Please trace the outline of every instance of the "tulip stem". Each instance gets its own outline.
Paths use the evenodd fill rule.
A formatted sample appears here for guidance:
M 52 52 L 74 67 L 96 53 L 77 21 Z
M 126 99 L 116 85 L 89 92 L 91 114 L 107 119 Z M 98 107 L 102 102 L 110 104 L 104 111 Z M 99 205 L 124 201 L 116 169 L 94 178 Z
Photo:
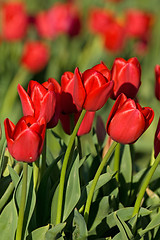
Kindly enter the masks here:
M 86 110 L 83 109 L 81 114 L 79 118 L 71 136 L 69 142 L 64 158 L 61 172 L 59 188 L 58 198 L 57 211 L 56 224 L 59 224 L 61 222 L 62 208 L 63 197 L 64 189 L 65 178 L 67 166 L 69 159 L 72 148 L 72 147 L 74 143 L 75 138 L 81 123 L 85 115 L 86 111 Z
M 140 207 L 142 200 L 143 197 L 145 193 L 147 187 L 157 167 L 160 161 L 160 153 L 155 160 L 148 173 L 144 181 L 143 182 L 137 198 L 135 203 L 133 212 L 132 217 L 136 216 L 139 212 Z
M 118 183 L 119 179 L 119 174 L 120 160 L 120 151 L 121 145 L 122 144 L 118 143 L 115 149 L 114 162 L 114 170 L 116 173 L 115 177 Z
M 23 176 L 22 181 L 21 198 L 19 210 L 19 214 L 17 228 L 16 236 L 16 240 L 22 240 L 22 235 L 23 225 L 24 215 L 26 199 L 27 189 L 27 179 L 28 165 L 25 161 L 23 164 Z
M 108 150 L 106 154 L 102 160 L 96 173 L 92 182 L 91 188 L 90 188 L 86 203 L 85 209 L 84 212 L 84 218 L 86 222 L 87 225 L 88 221 L 88 220 L 90 208 L 93 196 L 95 189 L 97 183 L 101 173 L 103 169 L 111 155 L 113 151 L 117 145 L 118 144 L 117 142 L 113 142 L 109 149 Z

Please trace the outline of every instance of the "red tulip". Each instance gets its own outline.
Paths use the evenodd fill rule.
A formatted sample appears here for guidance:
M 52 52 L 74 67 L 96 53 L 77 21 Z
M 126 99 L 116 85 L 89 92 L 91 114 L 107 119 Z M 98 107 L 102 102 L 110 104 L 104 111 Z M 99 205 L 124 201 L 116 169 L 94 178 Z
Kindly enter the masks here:
M 61 112 L 60 119 L 64 132 L 70 135 L 72 132 L 72 131 L 76 124 L 81 113 L 82 112 L 76 112 L 78 113 L 68 114 L 62 114 Z M 93 122 L 95 114 L 95 112 L 86 112 L 86 113 L 77 133 L 77 136 L 81 136 L 86 134 L 89 133 L 92 127 Z
M 26 12 L 24 3 L 18 2 L 7 2 L 2 5 L 2 12 L 1 10 L 2 18 L 1 26 L 2 32 L 2 38 L 9 41 L 21 40 L 26 34 L 27 33 L 28 21 L 27 13 Z
M 156 158 L 158 155 L 160 151 L 160 118 L 159 120 L 155 134 L 154 143 L 154 157 Z
M 55 111 L 51 119 L 47 124 L 47 128 L 51 128 L 55 127 L 58 123 L 61 110 L 61 87 L 58 82 L 54 79 L 53 78 L 49 78 L 47 82 L 45 82 L 42 84 L 45 88 L 49 90 L 51 85 L 52 87 L 52 88 L 55 94 L 56 98 Z
M 111 79 L 114 80 L 114 84 L 113 91 L 111 97 L 112 99 L 116 99 L 117 98 L 119 94 L 124 93 L 127 97 L 134 98 L 136 95 L 140 86 L 141 82 L 140 80 L 141 76 L 141 69 L 140 64 L 136 57 L 132 57 L 134 58 L 131 58 L 127 61 L 122 58 L 116 58 L 113 64 L 113 66 L 111 72 Z
M 153 120 L 154 114 L 153 110 L 151 108 L 147 107 L 142 108 L 140 105 L 133 100 L 129 98 L 128 98 L 122 93 L 117 99 L 115 103 L 112 108 L 107 121 L 106 128 L 108 134 L 113 140 L 123 144 L 127 144 L 134 143 L 143 133 L 149 126 Z
M 126 13 L 126 31 L 128 35 L 128 36 L 133 37 L 141 38 L 144 39 L 148 38 L 149 33 L 150 33 L 152 21 L 153 18 L 151 14 L 140 10 L 133 9 L 129 9 Z
M 106 71 L 108 70 L 105 70 L 105 74 L 103 74 L 103 71 L 99 70 L 99 71 L 94 69 L 94 67 L 92 68 L 87 70 L 83 73 L 80 73 L 78 68 L 75 69 L 74 78 L 74 83 L 73 98 L 77 106 L 82 109 L 84 108 L 88 111 L 96 111 L 103 107 L 107 100 L 110 96 L 113 86 L 113 81 L 108 81 L 110 80 L 106 78 Z
M 35 118 L 31 116 L 25 116 L 20 119 L 16 125 L 14 125 L 7 117 L 4 122 L 5 132 L 7 141 L 8 149 L 10 153 L 17 161 L 32 162 L 36 161 L 42 151 L 45 135 L 46 124 L 44 119 L 39 119 L 41 120 L 37 122 Z
M 22 65 L 28 70 L 34 73 L 36 73 L 40 71 L 47 65 L 49 58 L 49 54 L 48 47 L 44 44 L 38 41 L 30 41 L 32 42 L 27 42 L 24 46 L 24 47 L 21 60 Z
M 155 75 L 156 79 L 155 88 L 155 95 L 158 100 L 160 100 L 160 65 L 156 65 L 155 68 Z
M 42 118 L 43 117 L 47 123 L 51 120 L 55 112 L 56 96 L 54 92 L 54 85 L 50 82 L 47 87 L 45 87 L 39 83 L 35 81 L 30 81 L 28 87 L 28 91 L 26 92 L 21 85 L 18 84 L 18 92 L 21 100 L 23 111 L 24 116 L 30 115 L 35 117 L 38 120 Z

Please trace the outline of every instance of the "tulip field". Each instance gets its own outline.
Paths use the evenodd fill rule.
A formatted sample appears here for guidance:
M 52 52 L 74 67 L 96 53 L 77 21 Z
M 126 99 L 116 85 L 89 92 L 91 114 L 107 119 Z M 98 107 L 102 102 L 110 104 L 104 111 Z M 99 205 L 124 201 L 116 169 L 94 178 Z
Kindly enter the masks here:
M 160 2 L 156 0 L 45 0 L 0 0 L 0 240 L 142 240 L 160 240 L 160 103 Z

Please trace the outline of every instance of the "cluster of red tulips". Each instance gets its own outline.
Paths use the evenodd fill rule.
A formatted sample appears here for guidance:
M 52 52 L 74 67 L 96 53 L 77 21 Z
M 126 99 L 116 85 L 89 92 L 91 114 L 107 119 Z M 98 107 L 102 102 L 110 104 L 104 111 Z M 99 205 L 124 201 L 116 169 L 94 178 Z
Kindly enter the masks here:
M 35 81 L 29 81 L 27 93 L 22 86 L 18 84 L 18 91 L 21 101 L 24 115 L 15 126 L 8 118 L 4 121 L 8 148 L 11 154 L 16 160 L 21 161 L 32 162 L 36 160 L 42 151 L 46 128 L 51 128 L 55 127 L 60 119 L 65 132 L 69 134 L 71 133 L 83 109 L 87 111 L 78 132 L 78 136 L 88 133 L 91 129 L 95 112 L 103 107 L 109 97 L 116 100 L 109 115 L 106 126 L 106 131 L 111 138 L 117 142 L 124 144 L 134 143 L 150 125 L 154 117 L 154 113 L 152 109 L 148 107 L 141 107 L 135 98 L 141 83 L 141 67 L 136 57 L 126 60 L 120 58 L 116 58 L 110 71 L 103 62 L 81 73 L 77 67 L 74 73 L 70 72 L 65 72 L 61 78 L 61 86 L 54 78 L 49 78 L 48 81 L 41 84 Z M 159 151 L 159 131 L 157 130 L 155 141 L 155 156 L 157 156 Z M 160 68 L 156 67 L 157 83 L 159 79 L 158 73 Z

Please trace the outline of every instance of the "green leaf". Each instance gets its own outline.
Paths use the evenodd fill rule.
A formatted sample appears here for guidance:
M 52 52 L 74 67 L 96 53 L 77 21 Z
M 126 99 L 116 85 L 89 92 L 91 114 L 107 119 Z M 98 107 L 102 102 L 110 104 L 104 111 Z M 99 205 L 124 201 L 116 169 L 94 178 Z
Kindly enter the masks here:
M 0 178 L 1 178 L 4 166 L 5 159 L 5 155 L 4 157 L 7 144 L 7 142 L 6 139 L 3 145 L 2 152 L 0 158 Z
M 122 239 L 121 237 L 121 239 L 126 240 L 130 239 L 128 238 L 125 230 L 120 220 L 116 215 L 116 213 L 115 211 L 113 216 L 117 226 L 118 226 L 118 227 L 120 231 Z
M 49 223 L 48 225 L 40 228 L 36 229 L 33 231 L 27 236 L 26 240 L 45 240 L 45 235 L 49 228 Z
M 28 165 L 28 169 L 27 184 L 27 189 L 26 204 L 24 216 L 24 221 L 23 230 L 24 230 L 23 234 L 25 237 L 28 233 L 28 226 L 30 222 L 35 206 L 36 201 L 36 197 L 34 188 L 33 179 L 33 171 L 32 167 Z M 22 176 L 19 181 L 16 189 L 15 192 L 14 198 L 15 204 L 17 204 L 19 209 L 21 196 L 22 180 Z
M 74 162 L 69 175 L 66 188 L 65 200 L 64 205 L 63 222 L 65 221 L 72 211 L 76 205 L 80 197 L 81 193 L 80 187 L 79 174 L 79 157 L 78 154 Z
M 13 200 L 11 201 L 10 201 L 6 207 L 5 207 L 0 216 L 0 239 L 3 240 L 14 240 L 15 238 L 15 234 L 17 226 L 18 217 L 17 214 L 16 207 Z
M 10 174 L 15 187 L 16 187 L 19 180 L 19 176 L 15 170 L 10 166 L 8 165 L 9 172 Z
M 76 208 L 74 211 L 73 226 L 75 228 L 72 235 L 73 239 L 74 240 L 87 240 L 88 233 L 87 228 L 85 221 L 83 217 L 77 210 Z
M 125 222 L 126 221 L 124 221 L 119 217 L 116 215 L 116 212 L 114 217 L 117 218 L 118 221 L 117 221 L 117 225 L 118 227 L 118 223 L 120 228 L 119 229 L 123 227 L 124 230 L 128 238 L 131 239 L 134 237 L 129 227 Z M 121 223 L 121 227 L 120 225 Z M 118 222 L 119 221 L 119 224 Z
M 122 155 L 120 166 L 119 180 L 120 186 L 120 200 L 124 206 L 126 206 L 128 202 L 130 194 L 132 178 L 132 158 L 131 154 L 130 145 L 124 145 L 124 149 Z
M 55 226 L 54 226 L 46 232 L 45 236 L 45 240 L 62 239 L 57 237 L 62 237 L 60 236 L 62 231 L 66 225 L 66 223 L 61 223 L 59 224 Z
M 151 230 L 157 227 L 158 226 L 160 226 L 160 213 L 158 213 L 157 216 L 154 217 L 152 221 L 148 224 L 146 228 L 138 232 L 141 237 L 146 233 Z
M 51 223 L 55 225 L 56 225 L 56 221 L 57 211 L 58 195 L 59 189 L 59 185 L 58 185 L 55 191 L 52 199 L 51 208 Z

